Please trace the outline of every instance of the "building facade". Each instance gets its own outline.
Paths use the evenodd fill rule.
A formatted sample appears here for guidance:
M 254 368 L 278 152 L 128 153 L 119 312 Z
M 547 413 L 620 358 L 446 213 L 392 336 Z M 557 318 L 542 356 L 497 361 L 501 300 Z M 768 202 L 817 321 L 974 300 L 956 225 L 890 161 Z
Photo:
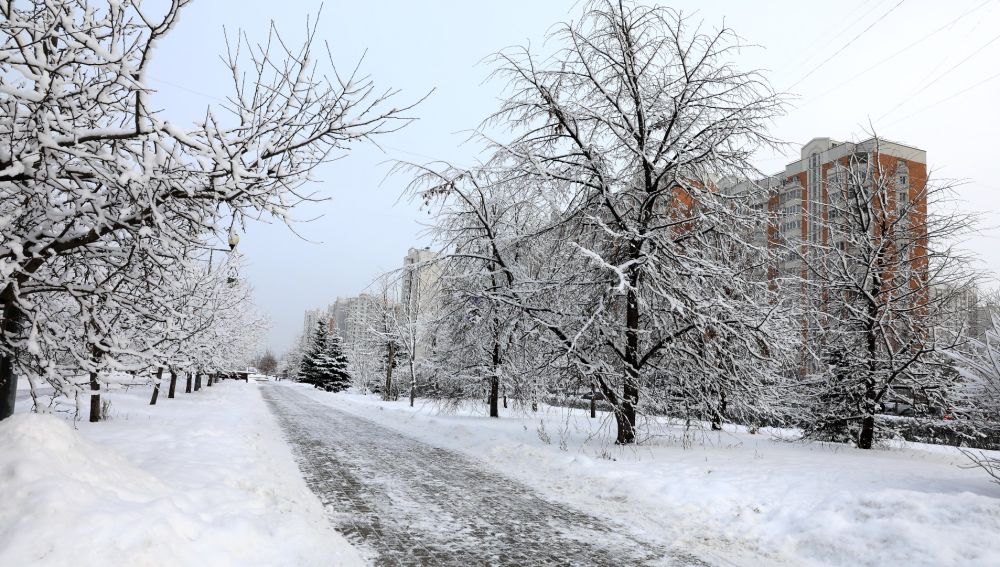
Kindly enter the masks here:
M 890 205 L 908 211 L 914 226 L 925 226 L 926 214 L 925 186 L 927 177 L 926 151 L 911 146 L 874 138 L 859 143 L 839 142 L 826 137 L 813 139 L 802 148 L 800 159 L 788 164 L 783 171 L 759 182 L 762 191 L 757 207 L 768 212 L 769 221 L 766 234 L 758 234 L 758 242 L 766 242 L 775 253 L 769 269 L 772 279 L 787 276 L 810 278 L 811 274 L 805 262 L 822 254 L 825 248 L 844 248 L 850 238 L 837 228 L 838 200 L 845 198 L 850 180 L 858 177 L 851 171 L 861 163 L 879 162 L 872 169 L 880 175 L 891 176 L 892 199 Z
M 799 294 L 803 301 L 802 339 L 808 346 L 826 324 L 825 320 L 836 308 L 832 293 L 858 293 L 845 290 L 845 281 L 863 277 L 865 253 L 870 254 L 873 246 L 885 253 L 881 277 L 911 278 L 902 286 L 916 290 L 908 300 L 916 297 L 916 306 L 927 305 L 926 280 L 928 274 L 927 255 L 926 151 L 912 146 L 875 138 L 859 142 L 842 142 L 822 137 L 813 139 L 801 148 L 800 159 L 787 164 L 783 171 L 753 183 L 739 183 L 727 190 L 734 192 L 752 192 L 755 208 L 767 222 L 754 236 L 756 244 L 768 251 L 767 263 L 759 275 L 767 278 L 773 289 Z M 824 363 L 803 354 L 802 371 L 815 370 Z M 867 214 L 872 222 L 857 222 Z
M 400 289 L 400 309 L 405 322 L 414 328 L 415 333 L 428 322 L 435 318 L 441 306 L 441 285 L 442 269 L 435 261 L 439 256 L 427 247 L 419 249 L 411 248 L 404 258 Z M 414 357 L 419 359 L 425 356 L 429 347 L 426 340 L 422 339 L 416 341 Z

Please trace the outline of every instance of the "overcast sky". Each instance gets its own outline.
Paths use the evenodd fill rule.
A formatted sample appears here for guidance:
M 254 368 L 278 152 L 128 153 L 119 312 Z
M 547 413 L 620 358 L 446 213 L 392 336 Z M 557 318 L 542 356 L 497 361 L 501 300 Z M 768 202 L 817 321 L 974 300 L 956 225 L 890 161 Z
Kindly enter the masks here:
M 400 132 L 382 139 L 383 150 L 359 144 L 343 160 L 321 167 L 316 188 L 331 200 L 296 212 L 298 219 L 321 218 L 295 226 L 306 242 L 281 225 L 252 225 L 239 246 L 251 262 L 247 274 L 255 287 L 258 306 L 272 318 L 270 346 L 281 353 L 301 330 L 304 310 L 332 303 L 337 296 L 357 295 L 378 273 L 399 267 L 409 246 L 423 245 L 420 205 L 398 199 L 408 179 L 386 174 L 391 160 L 473 162 L 475 149 L 463 143 L 470 130 L 495 108 L 502 84 L 485 81 L 492 68 L 481 60 L 500 49 L 529 42 L 540 47 L 552 24 L 578 17 L 582 3 L 572 1 L 506 0 L 502 2 L 442 1 L 354 1 L 326 1 L 319 22 L 319 37 L 330 44 L 338 69 L 352 67 L 367 50 L 362 68 L 381 86 L 401 89 L 400 102 L 411 101 L 434 91 L 413 113 L 419 120 Z M 879 135 L 925 149 L 934 176 L 966 180 L 959 192 L 965 209 L 984 212 L 984 231 L 966 244 L 992 273 L 1000 270 L 1000 242 L 997 231 L 1000 188 L 999 153 L 994 141 L 1000 128 L 1000 1 L 848 0 L 836 5 L 796 1 L 748 2 L 712 2 L 678 1 L 665 4 L 692 13 L 708 27 L 730 26 L 751 46 L 742 53 L 742 66 L 764 69 L 776 89 L 796 95 L 792 109 L 775 124 L 773 133 L 791 145 L 785 155 L 760 155 L 759 167 L 773 173 L 798 157 L 798 147 L 817 136 L 849 141 L 864 139 L 872 124 Z M 225 50 L 224 30 L 242 29 L 252 38 L 264 39 L 271 19 L 293 41 L 302 39 L 306 18 L 320 7 L 316 0 L 197 0 L 184 10 L 176 29 L 160 44 L 150 72 L 158 105 L 168 119 L 192 122 L 232 91 L 218 55 Z

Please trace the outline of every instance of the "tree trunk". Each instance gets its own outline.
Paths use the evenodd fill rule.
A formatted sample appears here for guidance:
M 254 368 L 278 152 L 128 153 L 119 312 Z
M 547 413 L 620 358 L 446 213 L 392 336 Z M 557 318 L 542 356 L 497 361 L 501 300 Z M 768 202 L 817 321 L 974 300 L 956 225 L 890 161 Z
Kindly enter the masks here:
M 0 353 L 0 421 L 13 415 L 16 401 L 17 381 L 17 376 L 15 372 L 15 365 L 16 353 Z M 17 335 L 20 330 L 21 311 L 13 303 L 4 301 L 2 313 L 2 336 L 8 336 Z
M 498 401 L 499 379 L 495 374 L 490 380 L 489 405 L 489 416 L 495 418 L 499 418 L 498 405 Z
M 201 388 L 201 373 L 199 372 L 195 372 L 194 375 L 195 376 L 194 383 L 194 391 L 199 391 Z
M 150 405 L 155 405 L 157 401 L 163 372 L 163 368 L 159 367 L 157 373 L 156 379 L 155 381 L 151 399 L 150 401 Z
M 176 383 L 177 379 L 176 371 L 172 368 L 170 371 L 170 379 L 168 393 L 168 399 L 173 399 L 175 396 Z
M 726 410 L 727 404 L 724 392 L 721 390 L 719 394 L 720 398 L 719 406 L 714 410 L 711 425 L 711 429 L 717 431 L 721 431 L 722 427 L 723 415 Z
M 590 418 L 596 418 L 596 386 L 592 380 L 591 384 L 590 413 Z
M 413 367 L 413 362 L 411 358 L 410 363 L 411 382 L 409 403 L 410 407 L 414 406 L 415 399 L 416 381 L 415 373 Z
M 382 394 L 382 399 L 385 401 L 389 401 L 393 399 L 392 394 L 392 373 L 395 363 L 396 351 L 394 341 L 389 341 L 387 347 L 386 376 Z
M 862 421 L 862 426 L 858 440 L 858 448 L 863 449 L 871 449 L 873 445 L 874 435 L 874 424 L 875 420 L 873 415 L 865 415 Z
M 207 386 L 210 387 L 213 385 L 213 378 L 214 374 L 208 374 L 207 377 Z
M 494 345 L 492 351 L 492 375 L 490 381 L 489 401 L 490 417 L 495 418 L 499 417 L 498 407 L 499 385 L 499 379 L 498 370 L 500 362 L 500 345 L 499 336 L 494 332 Z M 494 324 L 494 329 L 498 328 L 498 324 Z
M 635 442 L 636 405 L 638 401 L 639 390 L 638 383 L 638 369 L 639 365 L 638 342 L 640 319 L 638 300 L 636 292 L 636 277 L 632 276 L 627 294 L 626 309 L 626 335 L 623 395 L 619 407 L 615 409 L 617 432 L 616 444 L 631 444 Z M 639 245 L 633 243 L 634 247 Z
M 92 392 L 90 402 L 90 409 L 89 422 L 99 422 L 101 418 L 101 397 L 99 393 L 92 393 L 100 391 L 100 386 L 98 380 L 98 372 L 90 372 L 90 387 Z
M 192 393 L 192 375 L 189 371 L 185 373 L 186 377 L 186 382 L 185 393 Z

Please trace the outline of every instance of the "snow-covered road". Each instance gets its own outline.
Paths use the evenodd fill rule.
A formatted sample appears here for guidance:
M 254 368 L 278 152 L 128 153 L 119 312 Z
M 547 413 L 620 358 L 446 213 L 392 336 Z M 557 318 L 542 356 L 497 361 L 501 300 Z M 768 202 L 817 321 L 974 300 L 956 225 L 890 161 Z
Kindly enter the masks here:
M 397 432 L 314 401 L 291 388 L 276 384 L 262 388 L 262 394 L 280 423 L 311 489 L 319 496 L 337 530 L 364 550 L 376 565 L 703 565 L 702 561 L 685 554 L 633 539 L 599 520 L 544 499 L 527 486 L 485 469 L 483 465 L 456 453 L 417 441 Z

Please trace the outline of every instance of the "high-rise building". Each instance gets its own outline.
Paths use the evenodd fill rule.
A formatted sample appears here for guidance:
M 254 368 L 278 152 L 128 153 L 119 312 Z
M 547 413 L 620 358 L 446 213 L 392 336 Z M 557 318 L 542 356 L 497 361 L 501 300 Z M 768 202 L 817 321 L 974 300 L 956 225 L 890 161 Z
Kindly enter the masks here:
M 401 302 L 404 308 L 414 313 L 427 316 L 435 312 L 439 304 L 441 269 L 434 261 L 438 256 L 428 248 L 419 249 L 411 247 L 405 257 L 401 286 Z
M 328 306 L 328 314 L 331 320 L 332 330 L 336 331 L 342 340 L 346 339 L 348 310 L 351 302 L 351 298 L 345 298 L 337 297 L 334 303 Z
M 927 176 L 925 151 L 911 146 L 875 138 L 856 143 L 835 141 L 826 137 L 813 139 L 802 148 L 800 159 L 788 164 L 783 171 L 758 183 L 763 189 L 758 207 L 770 213 L 771 221 L 765 234 L 758 235 L 758 242 L 767 242 L 770 248 L 785 251 L 774 256 L 770 277 L 792 276 L 811 277 L 802 260 L 806 254 L 821 254 L 824 247 L 845 247 L 846 236 L 830 229 L 837 211 L 837 199 L 842 198 L 842 189 L 849 180 L 851 168 L 878 158 L 878 170 L 890 177 L 897 206 L 922 198 Z M 908 208 L 910 215 L 926 215 L 926 203 Z M 924 219 L 914 219 L 914 226 L 924 226 Z
M 925 187 L 927 176 L 926 151 L 904 144 L 873 138 L 857 143 L 837 141 L 823 137 L 813 139 L 802 147 L 799 159 L 788 164 L 783 171 L 753 183 L 740 183 L 724 188 L 728 192 L 752 191 L 758 196 L 754 208 L 767 215 L 766 229 L 755 235 L 756 243 L 769 251 L 768 266 L 759 274 L 777 288 L 790 284 L 804 293 L 803 339 L 807 341 L 822 327 L 823 316 L 832 308 L 827 282 L 816 274 L 825 274 L 841 255 L 833 251 L 848 251 L 841 261 L 863 261 L 849 253 L 867 237 L 850 231 L 863 230 L 850 213 L 849 200 L 867 194 L 873 201 L 859 210 L 862 217 L 866 211 L 882 211 L 890 222 L 900 221 L 887 237 L 899 241 L 883 249 L 889 254 L 907 254 L 886 260 L 889 271 L 908 263 L 914 287 L 927 278 L 926 248 L 927 244 L 926 224 L 927 206 Z M 883 239 L 877 222 L 870 222 L 871 239 Z M 803 371 L 816 366 L 819 361 L 804 360 Z M 880 188 L 877 192 L 859 191 L 877 182 Z M 927 294 L 915 293 L 916 301 L 927 301 Z
M 313 332 L 314 333 L 317 321 L 323 316 L 323 312 L 319 309 L 311 309 L 304 312 L 303 333 L 303 338 L 307 340 L 312 337 Z
M 442 271 L 440 265 L 434 261 L 439 256 L 428 248 L 411 248 L 405 256 L 400 289 L 401 302 L 400 309 L 404 319 L 409 324 L 418 328 L 435 317 L 441 305 L 440 291 Z M 422 340 L 417 342 L 414 354 L 415 358 L 422 358 L 427 352 L 427 342 Z
M 364 346 L 365 342 L 373 340 L 373 328 L 377 311 L 377 306 L 374 298 L 370 294 L 363 293 L 356 297 L 349 298 L 344 301 L 344 347 L 351 350 Z

